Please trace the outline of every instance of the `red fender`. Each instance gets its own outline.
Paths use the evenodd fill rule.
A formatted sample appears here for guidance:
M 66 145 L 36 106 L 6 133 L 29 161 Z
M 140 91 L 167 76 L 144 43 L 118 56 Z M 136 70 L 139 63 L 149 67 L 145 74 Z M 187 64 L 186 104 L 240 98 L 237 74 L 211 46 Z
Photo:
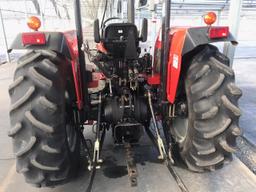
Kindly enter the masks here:
M 234 45 L 238 44 L 237 43 L 233 36 L 229 32 L 228 27 L 222 26 L 215 27 L 209 26 L 204 27 L 182 27 L 172 28 L 169 35 L 170 43 L 169 56 L 167 70 L 167 100 L 173 104 L 175 100 L 180 74 L 182 61 L 182 57 L 187 53 L 191 52 L 195 48 L 201 45 L 204 45 L 215 42 L 219 42 L 230 41 Z M 161 49 L 161 34 L 159 33 L 155 46 L 154 71 L 156 66 L 159 66 L 160 57 Z
M 75 87 L 77 102 L 77 106 L 80 111 L 83 107 L 83 93 L 80 91 L 82 90 L 81 83 L 80 71 L 80 67 L 78 59 L 78 52 L 77 39 L 76 32 L 74 31 L 68 31 L 64 33 L 64 35 L 65 37 L 68 45 L 71 57 L 71 61 L 73 77 Z
M 166 88 L 167 94 L 167 98 L 170 103 L 174 103 L 180 74 L 181 69 L 182 55 L 183 48 L 186 37 L 187 28 L 173 28 L 170 32 L 170 37 L 169 35 L 170 43 L 170 49 L 169 54 L 168 65 L 167 70 L 168 68 L 167 77 L 167 90 Z M 154 65 L 154 69 L 155 73 L 159 74 L 159 69 L 157 69 L 157 66 L 160 66 L 161 48 L 162 41 L 161 40 L 161 29 L 155 44 Z
M 167 99 L 170 103 L 174 103 L 176 95 L 177 88 L 180 75 L 182 59 L 182 55 L 184 43 L 185 42 L 187 29 L 177 28 L 176 29 L 172 29 L 170 33 L 170 40 L 171 40 L 170 44 L 169 59 L 168 63 L 167 82 L 167 90 L 166 88 L 167 94 Z

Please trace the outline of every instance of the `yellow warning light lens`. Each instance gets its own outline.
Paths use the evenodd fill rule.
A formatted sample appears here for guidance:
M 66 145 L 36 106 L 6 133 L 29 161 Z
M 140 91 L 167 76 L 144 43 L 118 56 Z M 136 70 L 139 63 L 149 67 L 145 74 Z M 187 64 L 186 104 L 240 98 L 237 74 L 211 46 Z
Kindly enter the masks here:
M 204 16 L 204 21 L 207 25 L 211 25 L 215 23 L 217 19 L 217 15 L 213 12 L 210 12 L 205 15 Z
M 38 31 L 38 30 L 41 26 L 41 22 L 39 18 L 35 16 L 32 16 L 28 18 L 27 23 L 28 27 L 33 30 Z

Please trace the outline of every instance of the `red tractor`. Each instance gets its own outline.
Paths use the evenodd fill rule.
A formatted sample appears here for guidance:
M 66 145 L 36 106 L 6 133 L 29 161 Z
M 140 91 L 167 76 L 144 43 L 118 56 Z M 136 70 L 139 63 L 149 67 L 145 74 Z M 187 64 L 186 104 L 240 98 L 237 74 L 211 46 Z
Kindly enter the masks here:
M 81 148 L 86 151 L 90 170 L 94 171 L 101 161 L 100 154 L 106 131 L 112 131 L 114 143 L 124 145 L 129 147 L 138 142 L 143 134 L 147 133 L 159 151 L 159 158 L 172 163 L 177 152 L 190 171 L 200 172 L 215 170 L 231 159 L 236 147 L 236 139 L 241 133 L 238 123 L 241 112 L 237 104 L 242 92 L 235 84 L 235 75 L 229 64 L 229 59 L 210 43 L 228 41 L 232 43 L 237 43 L 229 31 L 228 27 L 212 26 L 216 16 L 213 12 L 206 15 L 205 20 L 208 26 L 202 27 L 170 27 L 170 0 L 166 0 L 165 13 L 162 30 L 157 39 L 153 56 L 149 53 L 141 54 L 140 42 L 147 42 L 147 19 L 143 20 L 142 29 L 139 31 L 134 23 L 134 6 L 131 2 L 128 16 L 129 22 L 113 22 L 114 18 L 104 20 L 99 28 L 99 20 L 94 21 L 94 37 L 97 44 L 97 51 L 93 53 L 83 41 L 80 7 L 80 0 L 75 0 L 76 31 L 62 32 L 47 32 L 37 31 L 40 26 L 38 19 L 34 17 L 30 18 L 29 26 L 36 32 L 19 34 L 10 49 L 25 49 L 29 51 L 18 60 L 13 82 L 9 89 L 11 104 L 10 114 L 11 128 L 8 134 L 13 139 L 13 149 L 17 159 L 17 172 L 24 174 L 27 182 L 39 187 L 44 186 L 52 186 L 67 182 L 75 176 L 80 164 L 80 156 Z M 89 153 L 86 137 L 83 133 L 85 125 L 95 121 L 94 127 L 96 134 L 92 153 Z M 88 70 L 85 58 L 85 52 L 96 66 L 96 70 Z M 158 122 L 162 122 L 161 128 Z

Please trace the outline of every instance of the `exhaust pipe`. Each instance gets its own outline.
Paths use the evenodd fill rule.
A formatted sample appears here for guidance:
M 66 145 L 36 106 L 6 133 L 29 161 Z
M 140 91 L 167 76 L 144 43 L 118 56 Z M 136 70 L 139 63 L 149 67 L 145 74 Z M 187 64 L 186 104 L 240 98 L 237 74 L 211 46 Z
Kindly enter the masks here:
M 128 16 L 127 14 L 128 21 L 129 23 L 133 23 L 134 25 L 135 21 L 135 8 L 134 3 L 135 5 L 135 0 L 128 0 L 127 3 L 127 12 Z
M 168 154 L 172 154 L 172 146 L 171 148 L 172 143 L 172 139 L 170 136 L 168 122 L 167 124 L 168 119 L 166 118 L 166 114 L 168 114 L 169 104 L 168 106 L 167 95 L 167 81 L 168 67 L 168 63 L 170 44 L 169 34 L 170 28 L 170 16 L 171 0 L 166 0 L 164 1 L 165 5 L 165 10 L 164 8 L 162 12 L 164 13 L 162 20 L 162 33 L 161 54 L 161 69 L 160 73 L 161 79 L 161 99 L 162 107 L 163 123 L 162 121 L 163 129 L 167 145 L 167 148 Z M 172 156 L 168 158 L 172 159 Z
M 163 5 L 165 8 L 165 10 L 161 11 L 166 15 L 163 15 L 162 22 L 162 33 L 161 56 L 161 78 L 162 102 L 164 102 L 164 104 L 167 100 L 167 90 L 166 92 L 167 84 L 167 78 L 168 60 L 169 56 L 168 55 L 170 46 L 169 48 L 169 44 L 170 42 L 169 40 L 170 22 L 170 10 L 171 0 L 165 0 L 164 2 L 165 6 Z
M 89 103 L 88 88 L 86 80 L 85 82 L 86 76 L 86 64 L 84 51 L 81 49 L 83 44 L 83 35 L 82 22 L 81 15 L 80 0 L 75 0 L 74 3 L 75 21 L 76 30 L 77 38 L 78 51 L 80 68 L 81 74 L 80 73 L 81 79 L 82 91 L 83 97 L 84 111 L 88 110 L 89 106 L 90 101 Z M 86 114 L 85 112 L 84 114 Z

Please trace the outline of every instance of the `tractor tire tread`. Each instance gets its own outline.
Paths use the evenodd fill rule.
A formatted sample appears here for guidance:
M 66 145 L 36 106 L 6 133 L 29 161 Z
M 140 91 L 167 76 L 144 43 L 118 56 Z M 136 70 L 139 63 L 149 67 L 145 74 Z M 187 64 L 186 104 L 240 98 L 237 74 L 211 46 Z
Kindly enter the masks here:
M 22 124 L 20 123 L 16 123 L 14 127 L 11 128 L 8 132 L 8 136 L 10 137 L 14 137 L 22 128 Z
M 228 90 L 230 94 L 238 97 L 239 99 L 242 95 L 242 92 L 240 88 L 239 88 L 233 83 L 229 83 L 227 86 Z
M 43 75 L 39 73 L 37 69 L 34 67 L 30 67 L 29 69 L 29 73 L 30 73 L 33 80 L 43 87 L 50 88 L 51 88 L 52 84 L 52 81 Z
M 25 78 L 24 76 L 19 76 L 9 87 L 9 94 L 12 94 L 12 90 L 21 84 L 23 80 L 24 82 Z
M 66 78 L 64 70 L 66 70 L 66 59 L 52 51 L 46 50 L 33 50 L 24 55 L 18 60 L 16 69 L 14 75 L 14 80 L 9 89 L 11 101 L 10 117 L 11 127 L 8 134 L 13 140 L 13 149 L 16 156 L 16 169 L 18 173 L 22 173 L 25 177 L 26 182 L 38 187 L 54 186 L 66 183 L 75 177 L 78 169 L 80 160 L 79 147 L 73 152 L 70 151 L 66 138 L 65 123 L 65 116 L 63 110 L 65 113 L 65 84 Z M 76 146 L 80 146 L 80 142 L 78 138 Z
M 228 99 L 226 95 L 223 95 L 221 98 L 223 105 L 228 109 L 236 116 L 241 116 L 241 110 L 234 104 Z
M 16 110 L 21 106 L 30 100 L 30 99 L 35 91 L 35 87 L 33 86 L 32 86 L 28 88 L 25 94 L 16 100 L 16 102 L 11 105 L 10 109 L 10 113 Z
M 228 58 L 221 54 L 216 47 L 209 45 L 205 45 L 203 49 L 197 53 L 191 61 L 187 71 L 184 83 L 188 106 L 188 117 L 189 127 L 187 135 L 184 140 L 178 144 L 179 152 L 181 157 L 187 166 L 189 170 L 196 172 L 211 171 L 218 169 L 227 161 L 236 149 L 236 137 L 241 135 L 242 132 L 238 125 L 241 112 L 238 106 L 238 100 L 241 96 L 242 92 L 235 84 L 235 80 L 234 71 L 228 66 L 229 62 Z
M 20 157 L 30 151 L 35 144 L 37 140 L 36 137 L 35 138 L 34 136 L 30 138 L 29 142 L 24 145 L 26 146 L 22 146 L 19 151 L 15 153 L 15 154 L 16 157 Z

